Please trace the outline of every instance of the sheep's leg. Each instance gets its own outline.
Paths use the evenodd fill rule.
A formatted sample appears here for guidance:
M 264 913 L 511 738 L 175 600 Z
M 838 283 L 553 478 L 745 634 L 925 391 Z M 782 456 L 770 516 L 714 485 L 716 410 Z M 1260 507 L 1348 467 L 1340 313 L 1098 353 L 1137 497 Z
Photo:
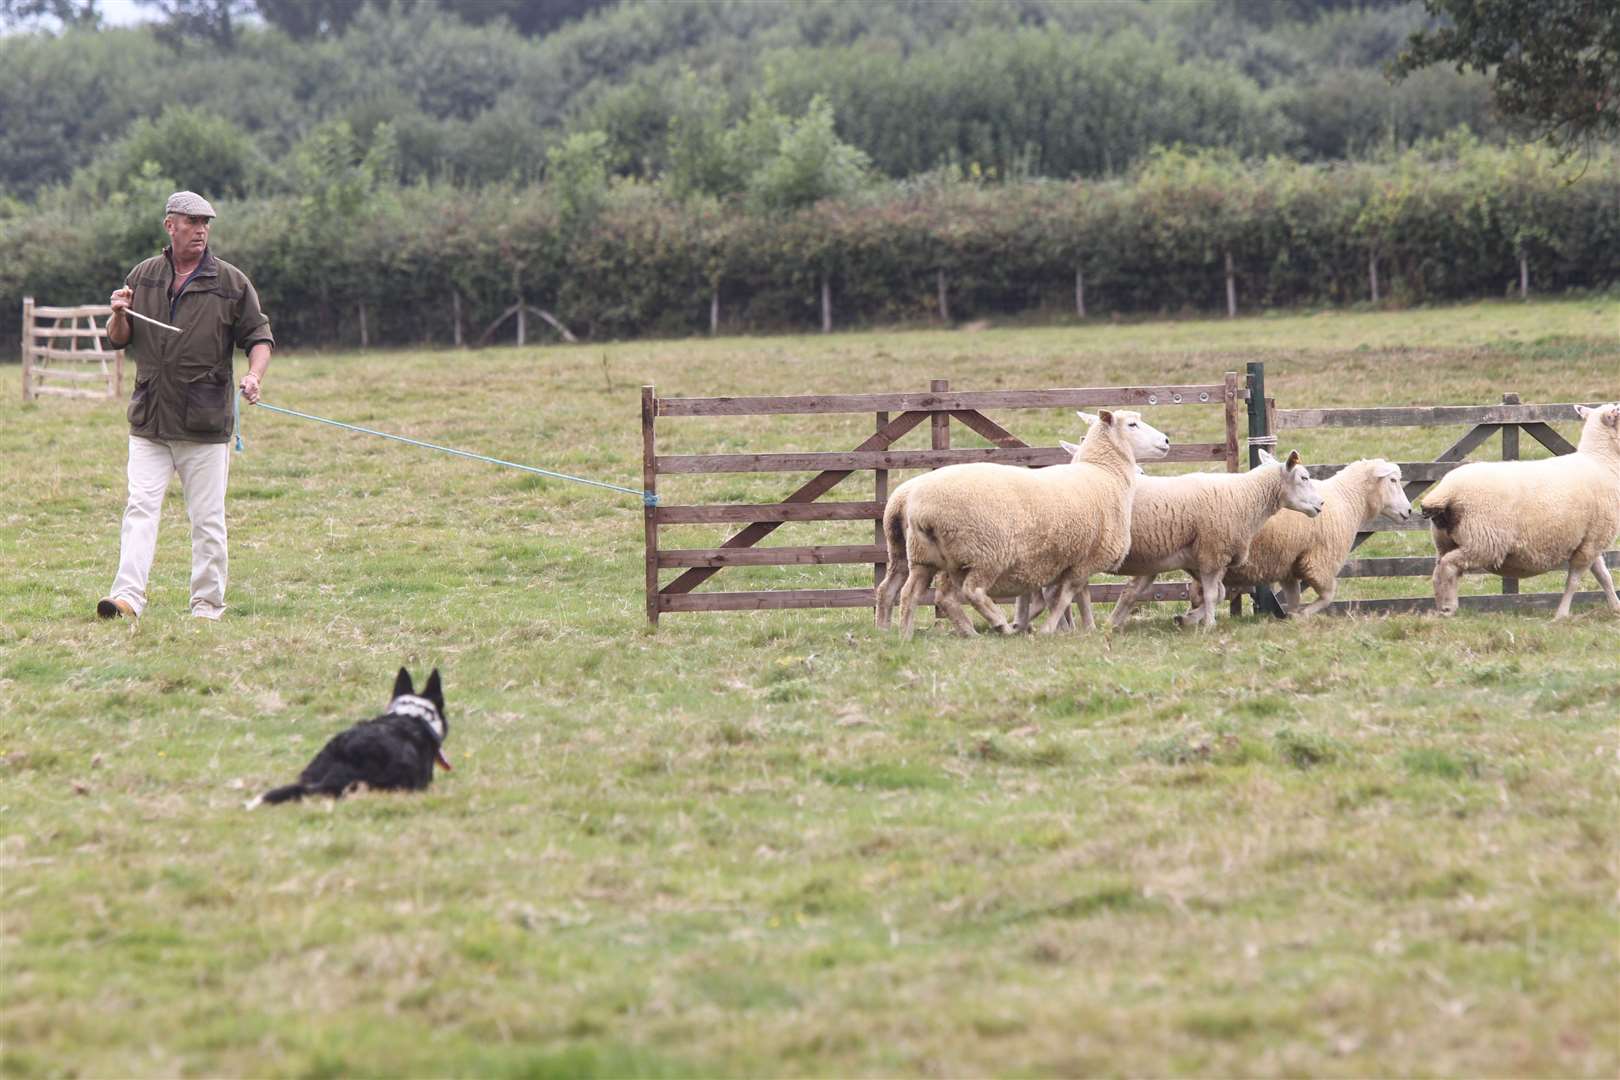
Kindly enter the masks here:
M 1573 596 L 1578 588 L 1581 577 L 1585 570 L 1572 564 L 1568 571 L 1565 589 L 1553 617 L 1556 620 L 1567 618 L 1571 612 Z
M 1316 599 L 1293 614 L 1303 618 L 1312 616 L 1326 609 L 1333 601 L 1336 590 L 1336 578 L 1330 578 L 1323 582 L 1310 582 L 1311 587 L 1318 593 Z M 1299 599 L 1300 587 L 1296 581 L 1294 587 L 1294 594 L 1296 601 Z
M 1207 573 L 1199 572 L 1199 578 L 1205 597 L 1205 601 L 1202 613 L 1201 625 L 1207 629 L 1213 627 L 1216 621 L 1215 616 L 1222 592 L 1222 580 L 1226 567 L 1221 567 Z
M 1075 624 L 1073 607 L 1064 607 L 1063 616 L 1059 628 L 1065 630 L 1075 630 Z M 1076 586 L 1075 595 L 1075 600 L 1083 605 L 1089 605 L 1090 601 L 1089 592 L 1089 587 L 1085 585 Z M 1049 601 L 1055 598 L 1056 590 L 1049 587 L 1051 594 Z
M 1198 624 L 1207 626 L 1213 624 L 1215 611 L 1220 601 L 1224 587 L 1222 582 L 1224 567 L 1210 575 L 1195 570 L 1189 572 L 1192 582 L 1191 591 L 1200 597 L 1199 603 L 1186 612 L 1176 615 L 1173 621 L 1179 626 Z
M 1012 625 L 1008 623 L 1002 610 L 989 595 L 988 588 L 994 585 L 995 577 L 990 577 L 987 581 L 985 574 L 977 569 L 970 569 L 963 576 L 961 583 L 961 592 L 972 606 L 982 614 L 994 629 L 1004 634 L 1011 634 L 1015 632 Z
M 1121 627 L 1129 617 L 1138 598 L 1153 582 L 1156 575 L 1146 574 L 1135 578 L 1127 585 L 1116 603 L 1110 622 L 1115 629 Z
M 899 594 L 909 577 L 909 565 L 903 560 L 897 561 L 891 558 L 884 578 L 876 590 L 876 624 L 879 629 L 889 629 L 891 622 L 893 609 Z
M 1096 629 L 1088 583 L 1080 586 L 1076 593 L 1081 615 L 1081 623 L 1085 630 L 1090 631 Z M 1074 628 L 1072 614 L 1065 608 L 1065 613 L 1070 629 Z
M 913 633 L 916 606 L 923 592 L 928 588 L 937 572 L 934 568 L 913 564 L 910 570 L 900 597 L 900 633 L 902 640 L 909 640 Z
M 1057 595 L 1054 601 L 1049 603 L 1050 610 L 1041 630 L 1043 634 L 1053 634 L 1061 624 L 1069 606 L 1073 601 L 1076 590 L 1076 581 L 1072 576 L 1066 573 L 1056 585 Z M 1078 587 L 1083 590 L 1088 586 L 1082 581 Z
M 1458 584 L 1463 571 L 1464 559 L 1460 548 L 1454 548 L 1438 558 L 1432 577 L 1437 613 L 1446 616 L 1454 615 L 1458 607 Z
M 1296 578 L 1288 578 L 1280 582 L 1281 602 L 1285 610 L 1291 614 L 1296 614 L 1303 605 L 1301 581 Z
M 1042 592 L 1037 590 L 1021 595 L 1017 600 L 1015 612 L 1015 630 L 1023 634 L 1031 629 L 1034 619 L 1046 610 L 1046 602 Z
M 962 606 L 959 582 L 949 573 L 942 575 L 942 583 L 936 594 L 936 617 L 942 616 L 951 622 L 955 630 L 960 636 L 969 637 L 976 636 L 977 632 Z
M 1620 598 L 1617 594 L 1615 585 L 1601 551 L 1592 565 L 1591 570 L 1605 593 L 1608 606 L 1613 613 L 1620 614 Z

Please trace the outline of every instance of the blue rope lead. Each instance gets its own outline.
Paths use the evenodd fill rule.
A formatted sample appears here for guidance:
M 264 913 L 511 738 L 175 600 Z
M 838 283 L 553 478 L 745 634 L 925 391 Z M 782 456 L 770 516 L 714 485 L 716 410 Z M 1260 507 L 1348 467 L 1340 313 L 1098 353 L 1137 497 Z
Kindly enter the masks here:
M 380 437 L 461 457 L 490 463 L 544 476 L 621 492 L 639 497 L 646 506 L 658 506 L 658 499 L 655 493 L 520 464 L 462 450 L 429 443 L 393 434 L 370 429 L 268 404 L 262 401 L 255 403 L 259 408 L 364 434 Z M 238 450 L 240 450 L 240 415 L 238 406 L 237 420 L 238 434 Z
M 241 416 L 240 412 L 241 392 L 239 388 L 233 399 L 233 422 L 234 448 L 236 453 L 243 453 L 244 447 L 241 432 Z

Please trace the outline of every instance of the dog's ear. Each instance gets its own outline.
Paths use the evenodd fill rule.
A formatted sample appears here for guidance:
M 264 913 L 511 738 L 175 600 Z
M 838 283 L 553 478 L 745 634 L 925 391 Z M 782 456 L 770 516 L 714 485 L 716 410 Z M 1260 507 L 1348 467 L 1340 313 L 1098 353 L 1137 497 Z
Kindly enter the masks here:
M 411 676 L 406 668 L 402 666 L 399 671 L 395 681 L 391 697 L 396 698 L 406 695 L 415 695 Z
M 420 696 L 432 702 L 442 715 L 444 711 L 444 702 L 438 669 L 434 667 L 424 686 Z

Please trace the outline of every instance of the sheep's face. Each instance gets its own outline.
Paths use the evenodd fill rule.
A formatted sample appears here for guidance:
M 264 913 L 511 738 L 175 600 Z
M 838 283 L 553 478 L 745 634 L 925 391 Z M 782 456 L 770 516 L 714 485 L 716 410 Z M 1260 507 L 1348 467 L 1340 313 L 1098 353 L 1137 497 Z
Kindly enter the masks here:
M 1589 438 L 1606 443 L 1620 453 L 1620 403 L 1611 403 L 1592 408 L 1576 404 L 1575 409 L 1584 422 L 1580 442 L 1585 445 Z
M 1084 412 L 1076 413 L 1090 426 L 1100 422 L 1110 425 L 1116 438 L 1120 438 L 1130 447 L 1134 457 L 1139 460 L 1151 460 L 1167 457 L 1170 447 L 1170 441 L 1167 436 L 1142 420 L 1139 412 L 1124 410 L 1111 412 L 1104 410 L 1095 415 Z
M 1376 459 L 1373 468 L 1373 474 L 1377 482 L 1377 489 L 1380 499 L 1379 515 L 1396 521 L 1407 521 L 1412 513 L 1412 507 L 1405 493 L 1399 466 L 1382 459 Z
M 1262 448 L 1260 452 L 1262 467 L 1277 467 L 1283 474 L 1282 500 L 1284 508 L 1300 512 L 1309 517 L 1315 517 L 1323 508 L 1324 500 L 1319 487 L 1301 463 L 1298 451 L 1291 451 L 1286 461 L 1280 462 Z

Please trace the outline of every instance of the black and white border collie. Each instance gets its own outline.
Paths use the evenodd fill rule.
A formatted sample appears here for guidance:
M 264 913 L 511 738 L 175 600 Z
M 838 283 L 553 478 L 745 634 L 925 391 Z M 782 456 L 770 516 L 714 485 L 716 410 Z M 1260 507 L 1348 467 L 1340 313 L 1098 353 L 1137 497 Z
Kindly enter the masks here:
M 338 798 L 358 788 L 422 790 L 431 783 L 435 764 L 449 771 L 451 767 L 441 748 L 449 730 L 438 670 L 434 668 L 418 696 L 406 667 L 399 670 L 388 707 L 382 715 L 357 724 L 333 737 L 302 772 L 298 782 L 271 790 L 247 805 L 250 810 L 260 802 L 276 804 L 316 794 Z

